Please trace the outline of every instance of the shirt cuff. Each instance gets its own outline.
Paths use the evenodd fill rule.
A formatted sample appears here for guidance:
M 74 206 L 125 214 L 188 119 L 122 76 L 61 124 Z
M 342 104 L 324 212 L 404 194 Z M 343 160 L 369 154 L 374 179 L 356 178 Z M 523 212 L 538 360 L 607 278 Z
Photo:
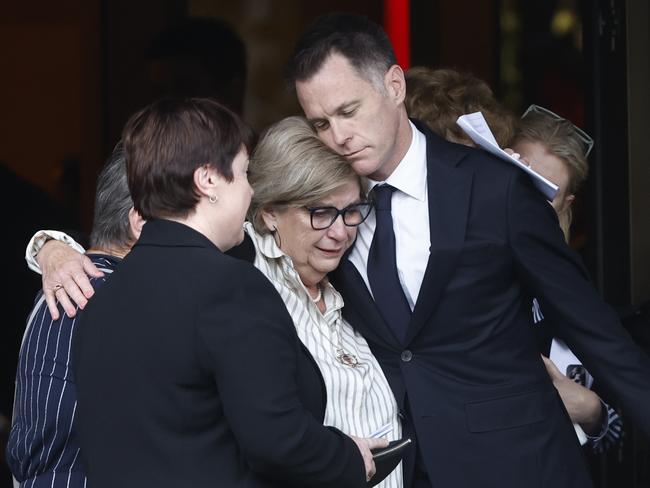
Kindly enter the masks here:
M 609 411 L 610 407 L 601 399 L 601 416 L 602 418 L 601 423 L 601 427 L 599 433 L 593 436 L 587 434 L 587 441 L 592 444 L 599 442 L 607 434 L 609 427 Z
M 29 269 L 41 275 L 41 270 L 36 258 L 38 254 L 47 241 L 52 240 L 57 240 L 66 244 L 81 253 L 85 253 L 85 249 L 72 238 L 63 232 L 52 230 L 40 230 L 33 235 L 28 244 L 26 249 L 25 258 Z

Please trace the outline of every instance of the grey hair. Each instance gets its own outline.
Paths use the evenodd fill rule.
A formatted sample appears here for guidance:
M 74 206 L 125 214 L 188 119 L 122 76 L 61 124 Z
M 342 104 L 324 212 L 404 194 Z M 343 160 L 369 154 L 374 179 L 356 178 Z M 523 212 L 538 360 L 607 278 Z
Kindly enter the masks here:
M 129 213 L 133 205 L 128 186 L 125 159 L 121 144 L 118 144 L 98 176 L 95 201 L 94 218 L 90 239 L 90 247 L 102 249 L 127 248 L 133 244 L 134 238 L 130 230 Z
M 271 126 L 263 135 L 250 159 L 248 179 L 255 192 L 247 216 L 258 233 L 265 234 L 270 232 L 262 218 L 263 210 L 273 208 L 280 209 L 292 206 L 306 206 L 313 204 L 326 197 L 347 183 L 356 181 L 360 184 L 360 179 L 345 158 L 326 146 L 317 136 L 310 124 L 303 117 L 293 116 L 284 119 Z

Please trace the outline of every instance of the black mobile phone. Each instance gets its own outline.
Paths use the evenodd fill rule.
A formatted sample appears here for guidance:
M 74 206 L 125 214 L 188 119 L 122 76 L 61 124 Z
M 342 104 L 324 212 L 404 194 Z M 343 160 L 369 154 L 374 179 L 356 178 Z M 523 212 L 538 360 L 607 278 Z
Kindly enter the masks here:
M 367 483 L 367 487 L 373 487 L 387 477 L 397 466 L 401 460 L 405 449 L 413 441 L 409 438 L 392 441 L 387 447 L 372 450 L 373 458 L 375 463 L 376 473 Z
M 372 450 L 373 458 L 375 461 L 388 458 L 389 457 L 400 454 L 402 450 L 406 447 L 412 442 L 410 438 L 400 439 L 390 442 L 387 447 Z

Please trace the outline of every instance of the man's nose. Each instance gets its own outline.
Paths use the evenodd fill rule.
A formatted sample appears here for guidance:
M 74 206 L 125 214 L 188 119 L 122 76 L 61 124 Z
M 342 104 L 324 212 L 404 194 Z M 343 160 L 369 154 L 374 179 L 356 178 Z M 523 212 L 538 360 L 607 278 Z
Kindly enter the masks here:
M 335 144 L 339 146 L 344 146 L 349 139 L 350 139 L 349 132 L 346 128 L 345 124 L 340 122 L 332 122 L 330 126 L 331 130 L 332 138 Z

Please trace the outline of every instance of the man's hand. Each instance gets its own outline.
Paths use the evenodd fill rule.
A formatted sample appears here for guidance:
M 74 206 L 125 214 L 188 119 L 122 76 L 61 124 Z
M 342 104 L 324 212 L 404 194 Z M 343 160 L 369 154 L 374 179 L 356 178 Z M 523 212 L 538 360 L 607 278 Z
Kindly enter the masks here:
M 361 438 L 350 436 L 359 449 L 362 455 L 366 472 L 366 480 L 369 481 L 375 474 L 376 470 L 371 450 L 388 446 L 388 440 L 381 438 Z
M 57 305 L 57 299 L 68 316 L 73 317 L 76 313 L 76 308 L 72 302 L 76 303 L 81 310 L 87 305 L 87 299 L 93 295 L 94 291 L 88 277 L 100 277 L 104 274 L 97 269 L 89 258 L 71 248 L 67 244 L 54 240 L 47 242 L 36 257 L 38 263 L 41 268 L 42 274 L 43 291 L 45 299 L 53 319 L 57 320 L 59 316 Z
M 600 430 L 602 418 L 602 404 L 597 394 L 572 380 L 561 373 L 553 362 L 548 358 L 542 356 L 547 371 L 560 395 L 562 401 L 572 421 L 579 424 L 587 434 L 592 435 L 598 434 Z

